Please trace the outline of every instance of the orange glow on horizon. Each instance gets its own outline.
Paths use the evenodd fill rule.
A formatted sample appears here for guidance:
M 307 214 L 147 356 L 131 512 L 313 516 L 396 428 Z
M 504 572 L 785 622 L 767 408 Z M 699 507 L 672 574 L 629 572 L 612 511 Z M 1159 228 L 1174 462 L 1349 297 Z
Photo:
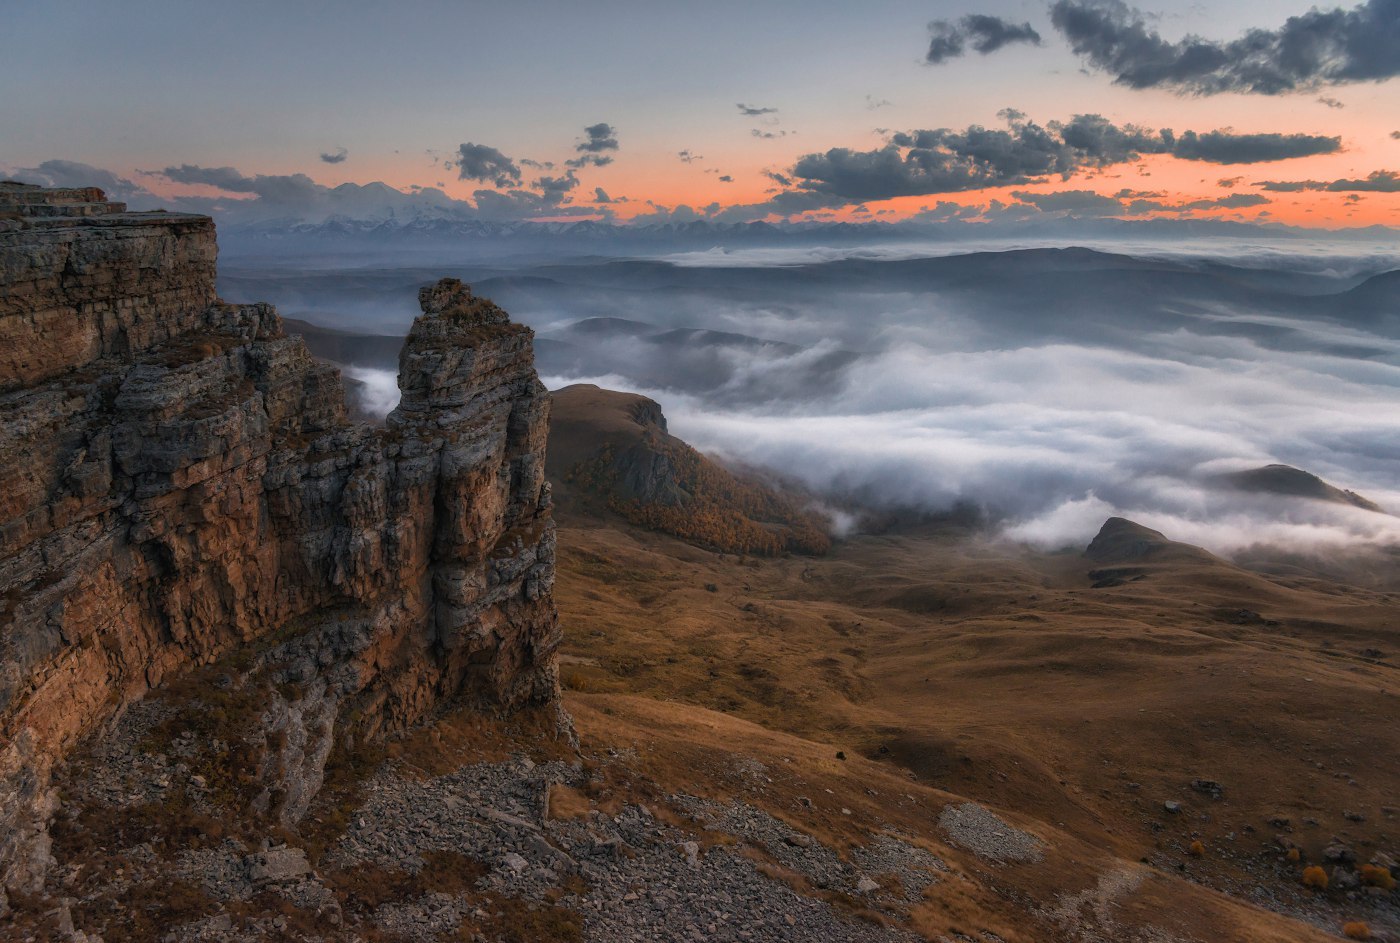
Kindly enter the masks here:
M 1219 165 L 1158 155 L 1061 179 L 972 191 L 895 198 L 815 212 L 802 217 L 846 222 L 907 220 L 940 203 L 979 207 L 993 202 L 1016 205 L 1015 191 L 1043 194 L 1084 189 L 1110 198 L 1126 190 L 1125 203 L 1136 197 L 1174 205 L 1244 194 L 1257 195 L 1271 201 L 1257 206 L 1121 215 L 1125 219 L 1224 219 L 1331 229 L 1400 224 L 1400 193 L 1367 191 L 1353 193 L 1324 191 L 1272 192 L 1255 185 L 1264 181 L 1359 179 L 1376 170 L 1395 166 L 1394 161 L 1365 159 L 1361 149 L 1350 149 L 1338 154 L 1251 165 Z M 731 207 L 765 203 L 780 189 L 764 170 L 782 172 L 794 161 L 743 166 L 740 153 L 686 164 L 670 153 L 635 154 L 606 167 L 578 170 L 579 183 L 566 206 L 571 212 L 542 218 L 563 220 L 589 218 L 576 213 L 586 209 L 593 218 L 613 217 L 624 222 L 655 211 L 652 204 L 669 209 L 685 205 L 706 216 Z M 475 190 L 492 188 L 474 181 L 462 181 L 440 167 L 405 175 L 401 159 L 358 160 L 353 169 L 335 164 L 307 174 L 326 187 L 373 178 L 408 194 L 413 186 L 439 189 L 455 200 L 470 200 Z M 224 193 L 212 187 L 171 184 L 158 175 L 132 173 L 134 179 L 161 196 L 190 195 L 240 200 L 253 198 L 249 193 Z M 562 175 L 562 169 L 529 171 L 523 180 L 528 186 L 537 176 Z M 594 187 L 603 188 L 616 202 L 605 205 L 595 203 Z M 719 181 L 725 170 L 734 182 Z

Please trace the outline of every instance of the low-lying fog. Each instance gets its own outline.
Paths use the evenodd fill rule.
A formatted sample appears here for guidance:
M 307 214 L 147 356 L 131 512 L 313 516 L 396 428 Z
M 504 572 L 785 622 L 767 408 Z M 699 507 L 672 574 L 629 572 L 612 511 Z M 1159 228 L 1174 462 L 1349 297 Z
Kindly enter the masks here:
M 233 270 L 223 286 L 226 298 L 277 302 L 285 315 L 336 329 L 402 336 L 414 313 L 417 286 L 443 274 L 459 275 L 537 331 L 539 370 L 551 389 L 580 381 L 643 392 L 662 403 L 674 433 L 707 452 L 794 476 L 822 494 L 866 504 L 940 510 L 962 501 L 978 504 L 1012 537 L 1051 547 L 1088 540 L 1108 515 L 1122 515 L 1225 554 L 1262 543 L 1311 549 L 1400 543 L 1400 518 L 1342 504 L 1245 494 L 1219 487 L 1212 475 L 1273 463 L 1291 464 L 1400 511 L 1400 271 L 1394 248 L 1292 244 L 1277 248 L 1218 242 L 1102 251 L 1039 249 L 954 254 L 909 248 L 712 251 L 648 260 L 600 259 L 521 268 L 381 269 L 332 274 Z M 339 337 L 331 354 L 365 384 L 367 409 L 383 413 L 395 400 L 393 343 L 355 345 Z

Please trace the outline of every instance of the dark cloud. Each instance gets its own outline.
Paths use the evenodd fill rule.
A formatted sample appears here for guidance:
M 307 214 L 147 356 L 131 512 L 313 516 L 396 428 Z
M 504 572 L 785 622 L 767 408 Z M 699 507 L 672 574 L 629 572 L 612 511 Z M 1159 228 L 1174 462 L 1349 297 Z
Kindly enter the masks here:
M 1093 167 L 1135 161 L 1145 154 L 1162 153 L 1170 149 L 1175 140 L 1171 132 L 1156 131 L 1130 124 L 1119 127 L 1100 115 L 1076 115 L 1066 124 L 1052 123 L 1048 126 L 1071 152 L 1069 160 L 1074 161 L 1074 155 L 1082 155 Z M 1014 130 L 1019 127 L 1033 127 L 1021 113 L 1008 109 L 1001 114 Z
M 718 177 L 719 182 L 732 183 L 733 181 L 733 176 L 726 174 Z
M 841 147 L 800 157 L 790 173 L 802 188 L 842 196 L 852 201 L 878 200 L 901 196 L 927 195 L 1023 184 L 1054 176 L 1066 178 L 1077 172 L 1137 161 L 1146 154 L 1165 154 L 1182 159 L 1226 164 L 1263 162 L 1340 150 L 1340 139 L 1306 135 L 1208 133 L 1157 131 L 1131 125 L 1118 126 L 1099 115 L 1078 115 L 1067 123 L 1051 122 L 1044 127 L 1026 119 L 1019 112 L 1006 111 L 1007 127 L 990 129 L 975 125 L 964 130 L 938 129 L 895 133 L 886 146 L 865 152 Z
M 1267 133 L 1253 134 L 1236 134 L 1226 131 L 1214 131 L 1199 135 L 1187 130 L 1176 141 L 1170 152 L 1177 158 L 1223 164 L 1248 164 L 1335 153 L 1341 150 L 1341 138 L 1316 135 Z
M 1208 95 L 1231 91 L 1271 95 L 1338 84 L 1383 80 L 1400 74 L 1400 0 L 1369 0 L 1349 10 L 1316 8 L 1288 19 L 1277 30 L 1253 29 L 1237 40 L 1222 42 L 1189 36 L 1173 44 L 1162 37 L 1140 11 L 1119 0 L 1056 0 L 1051 7 L 1052 22 L 1079 55 L 1095 68 L 1113 75 L 1116 83 L 1135 88 L 1168 88 L 1179 92 Z
M 473 193 L 478 218 L 492 220 L 517 220 L 543 216 L 592 215 L 597 211 L 584 207 L 564 206 L 557 202 L 553 202 L 540 194 L 527 190 L 515 189 L 510 191 L 478 190 Z
M 161 199 L 140 184 L 109 171 L 85 163 L 58 159 L 45 160 L 36 167 L 14 169 L 15 178 L 27 183 L 51 187 L 86 187 L 95 186 L 101 188 L 109 199 L 131 204 L 133 208 L 151 208 L 161 205 Z
M 756 128 L 751 130 L 751 135 L 761 139 L 775 139 L 787 136 L 788 132 L 785 130 L 780 130 L 766 131 Z
M 614 202 L 607 192 L 601 187 L 595 187 L 595 197 L 594 202 L 600 204 L 610 204 Z
M 1272 201 L 1257 194 L 1233 194 L 1223 197 L 1205 201 L 1194 201 L 1186 205 L 1191 209 L 1210 208 L 1218 208 L 1235 209 L 1253 207 L 1267 204 Z
M 1258 194 L 1235 193 L 1219 198 L 1206 198 L 1178 203 L 1167 203 L 1159 200 L 1143 199 L 1134 200 L 1127 204 L 1126 211 L 1132 215 L 1142 215 L 1156 213 L 1186 213 L 1204 210 L 1219 209 L 1244 209 L 1270 204 L 1270 200 Z
M 678 152 L 677 157 L 683 162 L 688 163 L 692 163 L 696 161 L 703 160 L 703 156 L 694 153 L 687 149 Z
M 583 153 L 595 154 L 607 151 L 615 151 L 619 149 L 619 143 L 617 137 L 617 130 L 607 123 L 601 122 L 584 128 L 586 139 L 576 146 L 576 151 Z
M 1393 139 L 1400 140 L 1400 130 L 1390 132 L 1390 137 Z
M 650 212 L 639 214 L 630 221 L 635 224 L 689 223 L 709 219 L 714 219 L 721 210 L 720 204 L 716 202 L 698 208 L 685 204 L 670 207 L 647 200 L 645 204 L 652 208 Z
M 974 205 L 964 205 L 949 201 L 939 201 L 933 206 L 923 208 L 911 218 L 915 221 L 941 223 L 971 219 L 980 215 L 985 207 Z
M 790 187 L 793 181 L 790 177 L 774 171 L 766 170 L 762 174 L 772 180 L 780 186 L 785 187 Z
M 1264 190 L 1275 192 L 1324 191 L 1333 192 L 1400 192 L 1400 173 L 1392 171 L 1378 170 L 1361 179 L 1341 179 L 1330 181 L 1263 181 L 1254 185 Z
M 257 190 L 257 180 L 242 174 L 233 167 L 218 167 L 208 168 L 195 165 L 184 164 L 179 166 L 170 166 L 156 173 L 174 182 L 179 183 L 211 186 L 229 192 L 251 193 Z
M 598 215 L 597 205 L 571 206 L 571 195 L 580 184 L 572 170 L 560 176 L 542 176 L 527 188 L 518 187 L 505 191 L 477 189 L 471 201 L 454 199 L 439 189 L 414 185 L 405 192 L 378 181 L 365 184 L 347 183 L 329 188 L 302 174 L 248 176 L 231 167 L 208 167 L 186 164 L 141 173 L 165 178 L 170 184 L 212 187 L 225 192 L 220 196 L 159 196 L 145 187 L 100 168 L 77 162 L 50 160 L 36 167 L 8 169 L 16 179 L 46 186 L 99 186 L 113 199 L 127 202 L 135 209 L 158 208 L 215 215 L 223 224 L 251 225 L 292 220 L 315 223 L 337 216 L 363 220 L 406 219 L 412 218 L 518 220 L 536 217 Z M 623 196 L 609 202 L 627 202 Z
M 210 186 L 230 193 L 255 195 L 264 207 L 285 207 L 292 211 L 309 210 L 335 201 L 328 194 L 333 192 L 304 174 L 248 176 L 231 167 L 204 167 L 196 165 L 182 164 L 154 172 L 175 183 Z M 403 197 L 400 192 L 382 183 L 374 183 L 357 188 L 353 186 L 342 193 L 340 200 L 346 203 L 358 200 L 365 203 L 377 203 L 381 191 Z M 200 212 L 210 212 L 212 206 L 229 204 L 216 201 L 208 206 L 188 204 Z M 375 195 L 359 197 L 354 194 L 368 194 L 372 189 Z
M 541 216 L 593 215 L 598 211 L 586 207 L 572 206 L 569 194 L 580 185 L 573 169 L 560 176 L 542 176 L 531 184 L 529 189 L 513 189 L 503 192 L 488 190 L 476 190 L 473 195 L 478 215 L 488 219 L 522 219 Z
M 1344 103 L 1334 97 L 1326 96 L 1320 96 L 1316 99 L 1319 103 L 1333 109 L 1343 109 L 1346 107 Z
M 527 158 L 522 158 L 518 160 L 519 165 L 536 169 L 546 169 L 550 170 L 554 169 L 555 165 L 554 161 L 545 161 L 543 162 Z
M 459 145 L 456 163 L 459 179 L 490 182 L 499 187 L 507 187 L 521 182 L 522 176 L 520 169 L 516 162 L 506 156 L 498 148 L 470 143 Z
M 1042 213 L 1085 219 L 1156 214 L 1183 214 L 1216 209 L 1244 209 L 1269 204 L 1270 200 L 1258 194 L 1232 194 L 1218 198 L 1208 198 L 1179 202 L 1169 202 L 1160 198 L 1163 194 L 1123 189 L 1112 196 L 1088 190 L 1067 190 L 1041 193 L 1024 191 L 1013 191 L 1012 196 Z
M 954 22 L 937 20 L 929 25 L 931 37 L 925 60 L 928 64 L 940 64 L 950 59 L 962 56 L 969 46 L 980 54 L 986 55 L 1014 43 L 1041 44 L 1041 36 L 1028 22 L 1018 24 L 990 15 L 970 14 Z
M 566 195 L 579 186 L 579 181 L 571 170 L 558 177 L 541 176 L 532 186 L 539 191 L 544 199 L 551 204 L 557 205 L 563 202 Z
M 776 194 L 767 201 L 753 204 L 737 204 L 717 211 L 712 218 L 720 222 L 746 222 L 763 219 L 769 216 L 786 217 L 846 205 L 851 202 L 831 195 L 807 190 L 789 190 Z
M 1239 176 L 1234 177 L 1217 179 L 1217 185 L 1223 188 L 1231 189 L 1243 181 L 1243 177 Z
M 1050 174 L 1066 176 L 1090 163 L 1111 163 L 1129 158 L 1116 153 L 1129 145 L 1118 140 L 1123 133 L 1114 127 L 1111 139 L 1102 128 L 1094 132 L 1101 139 L 1089 146 L 1111 152 L 1116 156 L 1093 159 L 1064 140 L 1059 129 L 1018 120 L 1005 129 L 990 129 L 975 125 L 961 131 L 946 128 L 895 133 L 885 147 L 864 153 L 835 148 L 824 155 L 807 155 L 794 166 L 794 175 L 802 179 L 839 181 L 842 177 L 885 179 L 897 185 L 885 189 L 877 184 L 869 194 L 859 185 L 848 195 L 871 200 L 883 188 L 888 196 L 943 192 L 1027 182 Z M 849 189 L 841 184 L 836 193 Z
M 1098 217 L 1123 215 L 1126 209 L 1120 200 L 1088 190 L 1067 190 L 1047 193 L 1035 193 L 1023 191 L 1013 191 L 1012 195 L 1022 202 L 1034 206 L 1043 213 L 1063 213 L 1079 217 Z
M 348 151 L 343 147 L 339 147 L 333 152 L 321 152 L 320 157 L 321 161 L 330 164 L 338 164 L 344 162 L 348 157 Z
M 603 167 L 613 162 L 613 157 L 602 152 L 619 150 L 616 128 L 606 123 L 599 123 L 585 128 L 585 139 L 576 145 L 575 149 L 581 155 L 565 162 L 566 167 L 578 169 L 588 166 Z
M 613 162 L 613 158 L 610 156 L 594 154 L 585 154 L 576 158 L 565 161 L 565 166 L 571 168 L 577 169 L 591 165 L 599 167 L 607 166 Z
M 752 106 L 737 102 L 736 106 L 742 115 L 749 116 L 760 116 L 778 113 L 778 108 Z

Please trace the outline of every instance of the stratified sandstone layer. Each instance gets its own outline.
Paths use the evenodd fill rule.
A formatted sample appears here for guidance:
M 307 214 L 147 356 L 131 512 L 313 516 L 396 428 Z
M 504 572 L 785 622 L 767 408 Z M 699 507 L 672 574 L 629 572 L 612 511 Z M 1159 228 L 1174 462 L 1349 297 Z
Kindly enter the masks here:
M 313 359 L 268 305 L 225 305 L 214 296 L 216 239 L 211 219 L 192 215 L 127 213 L 96 190 L 45 190 L 0 183 L 0 806 L 0 887 L 32 887 L 48 860 L 44 827 L 55 803 L 47 788 L 51 768 L 73 743 L 174 672 L 238 650 L 275 654 L 276 672 L 296 694 L 274 698 L 258 721 L 270 729 L 262 812 L 291 822 L 305 813 L 335 738 L 400 729 L 449 700 L 508 707 L 555 698 L 554 530 L 543 464 L 550 401 L 533 368 L 532 333 L 454 280 L 428 288 L 401 358 L 402 403 L 382 429 L 348 422 L 338 372 Z

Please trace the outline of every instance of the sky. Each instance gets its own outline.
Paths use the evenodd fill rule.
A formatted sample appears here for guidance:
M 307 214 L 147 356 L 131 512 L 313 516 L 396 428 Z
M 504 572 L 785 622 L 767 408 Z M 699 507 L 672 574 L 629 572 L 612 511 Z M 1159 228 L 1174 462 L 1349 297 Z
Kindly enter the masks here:
M 623 2 L 403 3 L 18 1 L 6 5 L 8 45 L 0 69 L 0 176 L 65 185 L 104 170 L 112 196 L 143 204 L 256 216 L 427 211 L 499 219 L 1012 219 L 1044 216 L 1213 217 L 1335 228 L 1400 222 L 1400 0 L 1316 7 L 1305 1 L 1061 0 L 708 3 Z

